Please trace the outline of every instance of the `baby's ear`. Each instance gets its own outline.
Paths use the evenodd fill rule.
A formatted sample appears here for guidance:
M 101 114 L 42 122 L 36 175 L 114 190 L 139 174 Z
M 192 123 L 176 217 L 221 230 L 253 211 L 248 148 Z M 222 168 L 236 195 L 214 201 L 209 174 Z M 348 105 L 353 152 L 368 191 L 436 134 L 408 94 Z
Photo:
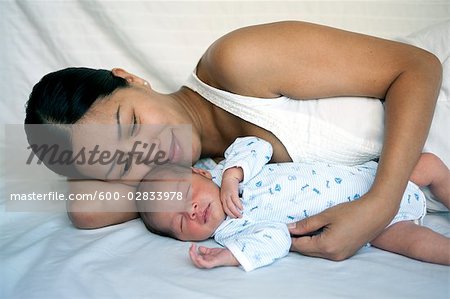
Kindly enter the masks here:
M 192 171 L 192 173 L 198 174 L 203 176 L 209 179 L 212 179 L 212 176 L 209 171 L 208 171 L 204 169 L 199 168 L 191 167 Z

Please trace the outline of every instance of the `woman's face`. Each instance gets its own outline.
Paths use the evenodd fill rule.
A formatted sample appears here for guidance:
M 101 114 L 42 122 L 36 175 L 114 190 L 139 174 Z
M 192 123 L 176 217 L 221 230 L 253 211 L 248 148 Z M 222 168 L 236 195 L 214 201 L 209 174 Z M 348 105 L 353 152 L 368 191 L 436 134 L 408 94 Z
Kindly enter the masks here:
M 72 127 L 72 142 L 74 155 L 84 153 L 85 159 L 76 166 L 81 173 L 90 177 L 105 180 L 122 180 L 126 184 L 136 185 L 155 164 L 174 163 L 189 165 L 199 157 L 200 151 L 199 142 L 193 142 L 191 122 L 186 113 L 174 98 L 154 92 L 149 85 L 133 81 L 130 87 L 117 90 L 107 98 L 98 100 L 89 110 L 83 118 Z

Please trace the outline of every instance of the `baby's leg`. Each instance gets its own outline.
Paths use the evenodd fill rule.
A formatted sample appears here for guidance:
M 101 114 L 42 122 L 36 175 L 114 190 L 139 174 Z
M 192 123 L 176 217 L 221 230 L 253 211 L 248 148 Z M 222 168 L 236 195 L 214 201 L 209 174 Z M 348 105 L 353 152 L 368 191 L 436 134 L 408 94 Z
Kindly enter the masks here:
M 446 265 L 450 265 L 450 239 L 426 227 L 417 225 L 410 221 L 403 221 L 394 224 L 386 229 L 376 238 L 371 243 L 372 245 L 381 249 L 399 254 L 419 260 L 427 262 Z
M 446 165 L 435 155 L 430 153 L 425 153 L 421 155 L 421 156 L 410 178 L 410 180 L 421 187 L 429 186 L 430 190 L 437 198 L 441 202 L 450 210 L 450 171 Z

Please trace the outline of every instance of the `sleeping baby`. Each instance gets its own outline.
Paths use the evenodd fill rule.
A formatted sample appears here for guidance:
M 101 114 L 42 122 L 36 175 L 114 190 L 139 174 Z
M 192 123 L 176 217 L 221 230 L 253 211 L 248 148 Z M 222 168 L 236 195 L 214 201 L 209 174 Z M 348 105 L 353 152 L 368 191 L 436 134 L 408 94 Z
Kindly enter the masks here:
M 171 193 L 182 194 L 182 199 L 168 200 L 157 199 L 137 201 L 138 210 L 146 226 L 151 232 L 185 241 L 201 241 L 212 237 L 223 247 L 213 248 L 192 244 L 189 250 L 190 259 L 198 268 L 211 268 L 221 266 L 241 266 L 246 272 L 270 264 L 288 254 L 291 246 L 291 236 L 289 225 L 341 203 L 357 200 L 371 188 L 377 169 L 377 163 L 372 161 L 358 166 L 346 166 L 315 163 L 285 163 L 269 164 L 273 150 L 269 143 L 256 137 L 244 137 L 236 140 L 225 152 L 225 159 L 209 170 L 172 165 L 160 166 L 151 171 L 140 184 L 139 192 L 165 194 Z M 426 212 L 426 203 L 424 195 L 416 184 L 409 182 L 403 196 L 398 213 L 387 227 L 371 244 L 376 247 L 428 262 L 450 265 L 450 252 L 444 249 L 450 247 L 450 239 L 427 228 L 419 225 Z M 419 171 L 417 177 L 421 185 L 427 185 L 433 180 L 432 190 L 446 206 L 450 207 L 450 172 L 440 159 L 430 154 L 424 154 L 418 164 L 422 167 L 433 167 L 433 172 Z M 423 177 L 430 173 L 440 176 L 440 180 Z

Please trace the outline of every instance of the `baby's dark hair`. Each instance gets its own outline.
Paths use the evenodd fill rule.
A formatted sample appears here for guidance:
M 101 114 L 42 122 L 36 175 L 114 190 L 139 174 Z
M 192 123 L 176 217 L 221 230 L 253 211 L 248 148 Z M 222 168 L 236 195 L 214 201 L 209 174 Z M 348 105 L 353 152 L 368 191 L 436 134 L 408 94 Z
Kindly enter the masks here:
M 61 151 L 71 151 L 71 140 L 70 131 L 66 125 L 74 124 L 83 117 L 92 105 L 99 99 L 105 98 L 110 95 L 119 88 L 125 88 L 129 86 L 128 82 L 124 79 L 113 75 L 111 71 L 100 69 L 94 69 L 81 67 L 79 68 L 72 67 L 50 73 L 44 76 L 33 88 L 26 105 L 25 129 L 28 141 L 34 153 L 50 169 L 59 174 L 72 177 L 74 169 L 64 167 L 48 161 L 49 155 L 44 151 L 37 150 L 41 144 L 58 144 Z M 32 126 L 37 124 L 45 126 Z
M 152 219 L 152 214 L 157 213 L 159 212 L 157 212 L 156 212 L 139 211 L 139 214 L 145 226 L 149 232 L 165 237 L 171 237 L 169 238 L 177 239 L 173 234 L 171 231 L 165 231 L 160 229 Z

